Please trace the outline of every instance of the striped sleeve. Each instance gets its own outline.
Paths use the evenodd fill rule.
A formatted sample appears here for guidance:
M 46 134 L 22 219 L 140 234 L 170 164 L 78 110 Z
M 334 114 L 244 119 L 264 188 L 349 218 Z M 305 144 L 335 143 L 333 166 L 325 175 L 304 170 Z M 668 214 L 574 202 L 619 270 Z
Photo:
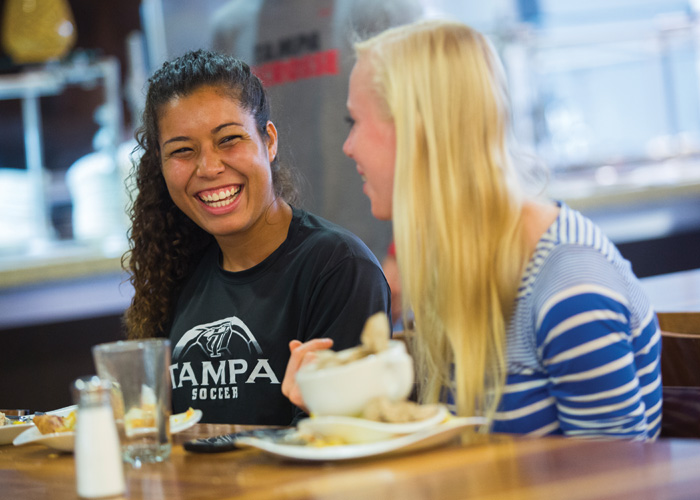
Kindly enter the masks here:
M 655 439 L 659 435 L 662 411 L 660 363 L 660 334 L 653 308 L 633 272 L 630 264 L 592 222 L 561 202 L 559 216 L 542 236 L 523 274 L 514 312 L 508 326 L 507 364 L 507 380 L 493 425 L 494 432 L 509 432 L 537 436 L 559 434 L 589 438 Z
M 636 352 L 633 341 L 636 333 L 630 324 L 631 312 L 627 297 L 603 279 L 581 279 L 571 281 L 549 296 L 537 311 L 535 328 L 539 358 L 548 375 L 550 386 L 549 392 L 555 403 L 561 432 L 569 436 L 643 439 L 654 438 L 658 422 L 650 421 L 661 409 L 647 408 L 645 394 L 655 390 L 655 384 L 660 384 L 657 370 L 652 365 L 658 357 L 658 340 L 654 342 L 653 333 L 643 349 Z M 592 264 L 604 267 L 609 264 L 604 258 Z M 657 380 L 646 378 L 643 385 L 640 380 L 646 372 Z M 651 329 L 656 322 L 650 321 Z

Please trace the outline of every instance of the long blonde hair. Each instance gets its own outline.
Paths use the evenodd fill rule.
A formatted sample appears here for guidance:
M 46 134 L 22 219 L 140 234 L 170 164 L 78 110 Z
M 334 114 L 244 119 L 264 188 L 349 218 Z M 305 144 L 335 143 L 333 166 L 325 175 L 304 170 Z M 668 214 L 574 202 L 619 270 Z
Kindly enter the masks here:
M 507 149 L 509 110 L 504 74 L 497 55 L 485 37 L 463 24 L 450 21 L 428 20 L 392 29 L 355 45 L 358 58 L 368 58 L 373 69 L 374 87 L 388 119 L 394 122 L 396 133 L 396 157 L 393 199 L 393 225 L 402 284 L 403 311 L 413 311 L 415 322 L 415 356 L 421 402 L 435 402 L 441 399 L 445 388 L 453 385 L 459 415 L 481 414 L 493 418 L 505 384 L 506 331 L 525 261 L 526 251 L 520 221 L 523 197 Z

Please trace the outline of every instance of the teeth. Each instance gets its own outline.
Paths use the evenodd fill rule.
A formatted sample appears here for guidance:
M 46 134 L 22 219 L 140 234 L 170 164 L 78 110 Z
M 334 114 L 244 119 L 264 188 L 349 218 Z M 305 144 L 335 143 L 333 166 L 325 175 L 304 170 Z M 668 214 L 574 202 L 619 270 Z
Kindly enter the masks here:
M 199 198 L 208 205 L 214 207 L 220 207 L 228 205 L 234 201 L 237 194 L 240 192 L 241 188 L 240 186 L 232 190 L 222 190 L 218 193 L 213 193 L 205 195 L 200 195 Z

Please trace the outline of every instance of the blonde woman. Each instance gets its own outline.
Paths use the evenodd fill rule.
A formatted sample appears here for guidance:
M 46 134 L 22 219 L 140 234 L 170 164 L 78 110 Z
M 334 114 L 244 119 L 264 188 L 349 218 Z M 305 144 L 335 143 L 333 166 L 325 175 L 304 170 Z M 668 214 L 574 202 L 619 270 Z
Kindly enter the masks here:
M 351 75 L 347 105 L 352 126 L 343 151 L 355 161 L 376 218 L 392 219 L 402 284 L 403 311 L 414 311 L 416 345 L 415 351 L 422 402 L 454 402 L 454 411 L 461 415 L 483 414 L 492 419 L 492 431 L 536 435 L 563 434 L 572 436 L 656 439 L 660 429 L 661 401 L 658 328 L 654 312 L 626 260 L 592 222 L 562 203 L 536 200 L 525 195 L 508 148 L 508 98 L 501 64 L 485 37 L 461 23 L 431 20 L 393 29 L 356 45 L 357 61 Z

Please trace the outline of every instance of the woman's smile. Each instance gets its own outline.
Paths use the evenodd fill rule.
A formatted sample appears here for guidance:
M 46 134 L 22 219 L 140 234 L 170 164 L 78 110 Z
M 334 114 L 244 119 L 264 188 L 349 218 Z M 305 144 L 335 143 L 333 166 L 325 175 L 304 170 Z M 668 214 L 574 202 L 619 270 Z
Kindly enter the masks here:
M 222 188 L 217 188 L 209 190 L 205 190 L 197 193 L 197 197 L 207 209 L 236 208 L 232 206 L 238 199 L 243 187 L 240 183 L 237 185 L 233 185 Z

